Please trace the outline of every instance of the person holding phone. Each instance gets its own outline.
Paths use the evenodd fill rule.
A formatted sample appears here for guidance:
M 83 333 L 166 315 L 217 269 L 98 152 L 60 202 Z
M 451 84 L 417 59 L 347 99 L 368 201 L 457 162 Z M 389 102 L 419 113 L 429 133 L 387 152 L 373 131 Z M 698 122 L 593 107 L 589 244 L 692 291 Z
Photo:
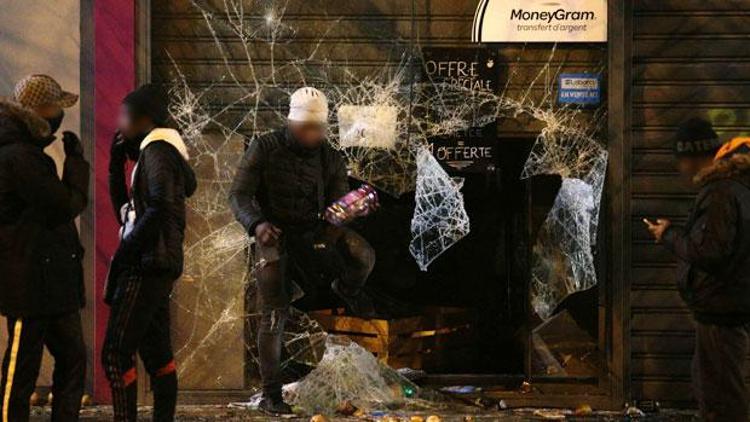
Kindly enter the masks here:
M 678 260 L 678 287 L 682 297 L 692 312 L 696 322 L 696 342 L 692 368 L 693 389 L 704 421 L 748 421 L 748 391 L 744 381 L 744 367 L 750 343 L 750 138 L 736 138 L 722 147 L 710 123 L 700 119 L 691 119 L 679 127 L 674 140 L 680 174 L 691 178 L 700 188 L 692 210 L 684 226 L 678 229 L 668 219 L 644 219 L 647 228 L 656 241 L 664 245 Z

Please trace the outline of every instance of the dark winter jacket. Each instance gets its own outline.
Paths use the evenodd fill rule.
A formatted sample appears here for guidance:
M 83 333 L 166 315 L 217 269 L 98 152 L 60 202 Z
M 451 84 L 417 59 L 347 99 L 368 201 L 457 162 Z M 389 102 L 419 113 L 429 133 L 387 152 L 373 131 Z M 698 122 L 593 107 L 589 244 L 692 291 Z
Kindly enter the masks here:
M 195 174 L 188 164 L 187 150 L 177 131 L 170 129 L 156 128 L 141 142 L 139 159 L 134 170 L 131 194 L 131 202 L 127 202 L 122 192 L 126 191 L 124 168 L 110 168 L 110 179 L 112 188 L 111 195 L 115 209 L 129 208 L 133 213 L 118 216 L 124 226 L 119 248 L 113 260 L 113 266 L 135 266 L 145 273 L 162 275 L 169 279 L 176 280 L 182 273 L 184 264 L 183 245 L 186 222 L 186 200 L 195 192 L 197 185 Z
M 325 207 L 348 192 L 347 170 L 344 159 L 339 152 L 326 143 L 316 150 L 309 150 L 302 147 L 292 137 L 288 130 L 284 129 L 264 136 L 251 142 L 240 162 L 230 193 L 230 204 L 235 216 L 250 235 L 254 235 L 255 228 L 260 222 L 268 221 L 283 229 L 304 229 L 316 225 Z
M 0 313 L 17 317 L 32 317 L 63 314 L 80 309 L 84 304 L 84 289 L 81 259 L 83 252 L 74 220 L 87 205 L 89 182 L 89 165 L 80 154 L 65 158 L 63 180 L 58 179 L 55 163 L 43 150 L 52 140 L 48 123 L 30 110 L 11 102 L 0 102 L 0 275 Z
M 681 294 L 699 322 L 723 325 L 736 325 L 750 322 L 750 154 L 737 154 L 717 162 L 701 173 L 696 180 L 703 185 L 684 229 L 670 228 L 664 233 L 663 242 L 679 259 L 678 286 Z

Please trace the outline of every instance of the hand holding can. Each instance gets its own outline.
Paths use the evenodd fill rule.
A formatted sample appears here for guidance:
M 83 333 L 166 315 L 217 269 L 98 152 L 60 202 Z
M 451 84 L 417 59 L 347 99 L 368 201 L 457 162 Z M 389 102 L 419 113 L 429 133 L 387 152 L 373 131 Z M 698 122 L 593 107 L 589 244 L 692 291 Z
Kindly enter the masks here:
M 342 226 L 357 217 L 368 215 L 379 207 L 379 198 L 376 190 L 371 186 L 364 184 L 357 189 L 351 191 L 341 198 L 337 200 L 330 206 L 326 209 L 324 217 L 330 223 L 337 226 Z

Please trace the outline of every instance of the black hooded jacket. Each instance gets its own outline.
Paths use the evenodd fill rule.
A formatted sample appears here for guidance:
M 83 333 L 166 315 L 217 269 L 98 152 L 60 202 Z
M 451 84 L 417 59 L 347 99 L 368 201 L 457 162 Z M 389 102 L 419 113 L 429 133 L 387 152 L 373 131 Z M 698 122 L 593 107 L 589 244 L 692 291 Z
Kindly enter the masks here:
M 320 221 L 320 214 L 326 206 L 347 193 L 349 187 L 345 161 L 341 154 L 326 143 L 316 150 L 306 150 L 294 140 L 288 130 L 283 129 L 261 137 L 251 142 L 241 160 L 230 191 L 230 206 L 236 218 L 244 227 L 250 236 L 254 236 L 255 227 L 262 222 L 268 221 L 283 229 L 302 230 L 313 227 Z
M 175 145 L 184 150 L 184 144 L 175 130 L 159 128 L 152 132 L 149 136 L 154 138 L 151 142 L 143 141 L 136 167 L 131 192 L 132 201 L 135 211 L 135 220 L 131 231 L 121 239 L 119 248 L 113 260 L 113 265 L 136 267 L 146 273 L 162 276 L 175 281 L 182 274 L 184 265 L 183 245 L 186 222 L 186 199 L 193 195 L 197 187 L 196 177 L 188 162 Z M 124 168 L 110 168 L 110 194 L 115 209 L 121 209 L 128 202 Z M 116 216 L 121 221 L 121 215 Z
M 738 325 L 750 322 L 750 154 L 736 154 L 716 163 L 698 175 L 697 180 L 702 186 L 687 222 L 684 228 L 670 228 L 664 233 L 663 242 L 667 248 L 675 254 L 679 261 L 678 272 L 678 287 L 683 298 L 699 322 L 720 325 Z
M 0 102 L 0 274 L 0 313 L 16 317 L 31 317 L 57 315 L 78 310 L 83 306 L 85 297 L 81 262 L 83 251 L 74 221 L 87 205 L 89 184 L 89 165 L 81 155 L 66 156 L 64 167 L 63 180 L 58 179 L 55 162 L 42 151 L 52 140 L 48 123 L 31 111 L 11 102 Z

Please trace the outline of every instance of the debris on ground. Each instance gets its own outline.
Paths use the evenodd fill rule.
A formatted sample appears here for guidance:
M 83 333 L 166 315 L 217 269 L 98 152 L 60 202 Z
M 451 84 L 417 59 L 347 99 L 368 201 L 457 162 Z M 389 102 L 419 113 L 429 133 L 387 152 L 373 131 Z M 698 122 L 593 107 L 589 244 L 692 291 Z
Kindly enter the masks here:
M 411 381 L 417 381 L 423 378 L 428 374 L 424 370 L 405 367 L 404 368 L 400 368 L 396 370 L 398 374 Z
M 534 408 L 529 408 L 501 411 L 486 411 L 476 408 L 469 410 L 465 408 L 457 409 L 449 406 L 442 409 L 433 411 L 421 410 L 390 410 L 366 412 L 359 410 L 351 418 L 332 414 L 324 415 L 328 422 L 379 422 L 386 416 L 398 417 L 399 422 L 426 422 L 427 416 L 431 414 L 439 416 L 444 422 L 468 422 L 472 419 L 476 422 L 513 422 L 538 420 L 545 420 L 533 414 Z M 244 407 L 229 407 L 225 405 L 178 405 L 176 419 L 181 422 L 266 422 L 272 419 L 262 412 Z M 697 415 L 695 410 L 679 410 L 662 408 L 658 416 L 647 414 L 645 418 L 638 418 L 638 422 L 697 422 L 701 420 Z M 577 418 L 569 409 L 567 415 L 570 420 L 593 422 L 625 422 L 635 419 L 626 417 L 623 411 L 605 411 L 595 410 L 591 416 Z M 81 422 L 90 422 L 111 421 L 113 417 L 111 406 L 91 406 L 81 410 Z M 46 422 L 50 420 L 51 407 L 47 406 L 33 406 L 30 422 Z M 152 420 L 152 407 L 139 407 L 139 420 Z M 283 419 L 296 422 L 310 422 L 310 415 Z
M 357 408 L 368 409 L 390 408 L 403 406 L 406 399 L 413 397 L 419 388 L 392 369 L 379 362 L 375 356 L 346 337 L 328 336 L 323 357 L 316 368 L 298 382 L 294 391 L 290 394 L 289 403 L 299 407 L 308 413 L 318 413 L 330 414 L 336 411 L 341 403 L 348 402 Z
M 587 404 L 581 404 L 576 407 L 576 408 L 574 412 L 574 415 L 580 417 L 585 416 L 589 416 L 593 414 L 593 410 L 591 406 Z
M 541 418 L 545 420 L 566 420 L 566 412 L 562 410 L 556 409 L 536 409 L 533 413 L 534 416 Z
M 646 414 L 653 413 L 659 413 L 661 405 L 659 401 L 651 400 L 639 400 L 634 404 L 639 408 Z
M 395 409 L 434 409 L 446 407 L 437 393 L 423 390 L 393 369 L 378 361 L 374 355 L 346 337 L 329 335 L 326 339 L 323 357 L 315 368 L 299 381 L 284 385 L 283 392 L 284 400 L 292 406 L 296 414 L 313 415 L 331 415 L 354 416 L 376 418 L 388 416 Z M 247 402 L 229 404 L 234 408 L 257 409 L 262 396 L 259 392 Z
M 344 416 L 351 416 L 355 414 L 359 409 L 353 405 L 351 401 L 348 400 L 341 402 L 338 406 L 335 413 Z
M 519 388 L 519 390 L 522 394 L 526 394 L 532 392 L 532 386 L 529 382 L 525 381 L 524 381 Z
M 480 392 L 483 390 L 479 387 L 467 385 L 462 386 L 448 386 L 440 388 L 441 393 L 442 392 L 454 394 L 470 394 Z
M 499 400 L 495 398 L 489 397 L 480 397 L 473 401 L 474 405 L 485 409 L 489 411 L 499 411 L 507 409 L 507 405 L 505 401 L 501 399 Z
M 626 405 L 625 413 L 625 417 L 626 416 L 630 418 L 642 418 L 646 416 L 644 412 L 636 406 L 632 406 Z

